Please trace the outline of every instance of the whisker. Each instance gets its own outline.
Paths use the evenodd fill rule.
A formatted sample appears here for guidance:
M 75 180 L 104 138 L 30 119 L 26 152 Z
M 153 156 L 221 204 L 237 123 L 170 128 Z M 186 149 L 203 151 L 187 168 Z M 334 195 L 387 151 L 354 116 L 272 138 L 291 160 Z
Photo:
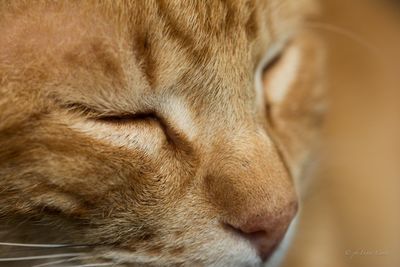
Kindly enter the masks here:
M 57 248 L 76 247 L 87 247 L 87 245 L 79 245 L 61 244 L 35 244 L 19 243 L 1 242 L 0 241 L 0 246 L 7 246 L 22 247 L 41 248 Z
M 93 258 L 93 256 L 81 257 L 77 256 L 79 257 L 75 257 L 67 259 L 60 260 L 54 261 L 49 262 L 36 265 L 32 266 L 33 267 L 43 267 L 57 265 L 63 263 L 65 263 L 73 261 L 78 261 Z
M 109 262 L 107 263 L 92 263 L 88 264 L 78 265 L 64 266 L 67 267 L 90 267 L 105 266 L 113 266 L 117 263 Z
M 350 39 L 369 50 L 370 51 L 380 56 L 382 52 L 380 49 L 370 42 L 362 38 L 360 34 L 335 25 L 323 22 L 306 22 L 305 24 L 308 28 L 312 28 L 326 31 L 344 36 Z
M 30 260 L 47 259 L 54 258 L 71 257 L 85 255 L 87 255 L 87 253 L 66 253 L 62 254 L 52 254 L 35 256 L 19 257 L 1 258 L 0 257 L 0 262 L 17 261 L 26 261 Z

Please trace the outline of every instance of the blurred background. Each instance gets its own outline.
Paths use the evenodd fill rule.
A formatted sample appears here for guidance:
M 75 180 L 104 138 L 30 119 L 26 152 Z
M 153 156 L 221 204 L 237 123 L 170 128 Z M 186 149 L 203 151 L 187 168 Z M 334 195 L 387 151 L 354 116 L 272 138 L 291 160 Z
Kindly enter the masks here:
M 285 266 L 290 267 L 400 267 L 400 113 L 400 5 L 400 1 L 372 0 L 321 0 L 322 16 L 309 21 L 309 27 L 321 36 L 327 45 L 328 79 L 327 85 L 329 89 L 330 107 L 324 130 L 324 141 L 321 150 L 322 164 L 315 174 L 314 180 L 304 201 L 299 229 Z

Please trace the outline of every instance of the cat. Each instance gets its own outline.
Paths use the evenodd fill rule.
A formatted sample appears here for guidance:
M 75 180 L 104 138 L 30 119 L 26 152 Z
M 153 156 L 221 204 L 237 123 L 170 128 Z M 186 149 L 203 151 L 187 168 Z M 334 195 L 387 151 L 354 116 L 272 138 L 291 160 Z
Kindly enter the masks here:
M 299 201 L 310 156 L 317 138 L 323 112 L 323 48 L 316 37 L 302 29 L 303 18 L 315 11 L 315 3 L 307 0 L 276 0 L 188 1 L 184 0 L 112 1 L 2 1 L 0 5 L 0 226 L 0 237 L 4 266 L 32 266 L 27 264 L 58 266 L 81 264 L 124 266 L 260 266 L 278 257 L 276 251 L 298 211 Z M 21 252 L 21 246 L 29 247 Z

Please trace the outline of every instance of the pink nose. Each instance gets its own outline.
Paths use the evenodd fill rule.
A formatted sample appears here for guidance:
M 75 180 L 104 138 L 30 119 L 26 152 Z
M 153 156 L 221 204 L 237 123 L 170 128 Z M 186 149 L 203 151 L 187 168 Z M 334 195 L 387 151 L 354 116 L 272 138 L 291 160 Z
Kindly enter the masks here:
M 228 223 L 228 226 L 232 227 L 236 233 L 247 240 L 257 250 L 258 254 L 263 261 L 266 261 L 271 255 L 283 238 L 291 222 L 297 211 L 298 207 L 297 202 L 293 202 L 283 210 L 272 215 L 271 212 L 249 216 L 245 223 L 235 225 Z

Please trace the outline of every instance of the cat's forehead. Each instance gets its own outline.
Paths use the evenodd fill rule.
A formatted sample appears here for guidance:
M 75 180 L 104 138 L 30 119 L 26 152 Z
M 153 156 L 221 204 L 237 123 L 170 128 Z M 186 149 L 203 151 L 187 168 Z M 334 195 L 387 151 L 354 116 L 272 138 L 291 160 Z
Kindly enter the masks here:
M 98 27 L 98 19 L 92 20 L 96 25 L 86 27 L 95 33 L 100 27 L 100 35 L 83 33 L 87 42 L 95 42 L 98 49 L 108 50 L 97 54 L 112 54 L 116 56 L 123 50 L 126 54 L 118 56 L 131 59 L 149 86 L 154 89 L 165 88 L 186 82 L 184 78 L 190 75 L 191 70 L 195 69 L 197 77 L 214 75 L 231 79 L 230 73 L 240 75 L 230 67 L 251 69 L 268 49 L 291 34 L 298 18 L 302 16 L 302 10 L 296 8 L 299 1 L 287 0 L 283 1 L 269 0 L 259 1 L 255 0 L 217 1 L 185 1 L 177 0 L 171 1 L 160 0 L 156 1 L 146 1 L 140 4 L 131 3 L 129 7 L 119 3 L 102 6 L 105 16 Z M 115 17 L 115 8 L 120 9 L 123 20 Z M 108 27 L 113 31 L 123 31 L 116 34 L 104 34 Z M 89 20 L 83 22 L 87 25 L 93 23 Z M 107 11 L 111 11 L 111 16 L 107 18 Z
M 25 15 L 9 16 L 0 25 L 6 37 L 0 43 L 4 57 L 19 57 L 20 61 L 10 58 L 16 62 L 34 64 L 47 61 L 48 75 L 55 75 L 57 86 L 53 83 L 45 87 L 70 102 L 84 102 L 91 106 L 97 106 L 116 111 L 130 111 L 178 96 L 199 113 L 203 109 L 211 113 L 217 104 L 229 107 L 228 103 L 234 99 L 243 103 L 236 103 L 236 107 L 247 104 L 251 106 L 255 96 L 252 86 L 252 73 L 257 62 L 270 46 L 291 31 L 293 24 L 290 19 L 296 19 L 301 12 L 296 7 L 300 5 L 298 0 L 206 1 L 159 0 L 157 1 L 110 1 L 92 6 L 83 4 L 62 4 L 53 6 L 35 7 Z

